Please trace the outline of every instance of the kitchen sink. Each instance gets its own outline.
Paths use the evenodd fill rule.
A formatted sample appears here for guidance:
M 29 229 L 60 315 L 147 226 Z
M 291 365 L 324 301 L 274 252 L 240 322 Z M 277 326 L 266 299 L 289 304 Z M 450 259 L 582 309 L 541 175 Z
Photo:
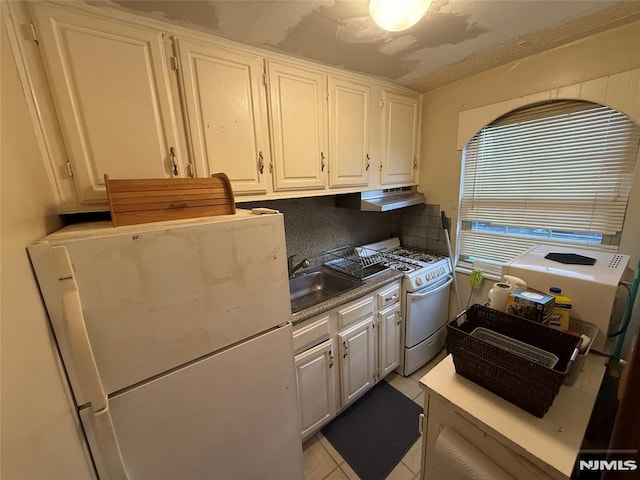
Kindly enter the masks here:
M 361 280 L 351 277 L 320 267 L 307 270 L 289 280 L 289 284 L 292 312 L 295 313 L 334 297 L 359 286 L 363 284 Z

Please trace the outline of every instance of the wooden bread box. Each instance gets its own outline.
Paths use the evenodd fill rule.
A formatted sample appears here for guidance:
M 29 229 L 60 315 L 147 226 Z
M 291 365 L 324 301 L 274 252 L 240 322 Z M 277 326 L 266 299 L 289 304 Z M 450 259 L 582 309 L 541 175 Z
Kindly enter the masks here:
M 113 225 L 118 226 L 198 217 L 234 214 L 236 210 L 232 188 L 227 175 L 223 173 L 217 173 L 208 178 L 152 179 L 111 179 L 105 173 L 105 181 Z

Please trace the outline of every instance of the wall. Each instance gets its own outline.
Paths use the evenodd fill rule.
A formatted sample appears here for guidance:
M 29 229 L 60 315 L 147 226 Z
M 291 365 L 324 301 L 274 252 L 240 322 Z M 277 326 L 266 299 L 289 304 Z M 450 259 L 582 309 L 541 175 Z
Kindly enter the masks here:
M 452 217 L 454 225 L 457 221 L 461 164 L 461 151 L 457 149 L 459 113 L 465 111 L 555 89 L 572 97 L 577 83 L 603 78 L 594 84 L 599 86 L 590 93 L 592 98 L 600 98 L 603 103 L 609 100 L 607 94 L 619 90 L 606 82 L 608 76 L 640 68 L 640 55 L 636 52 L 640 39 L 640 21 L 579 41 L 490 70 L 424 94 L 421 163 L 419 183 L 429 202 L 437 203 Z M 631 255 L 630 266 L 635 270 L 640 253 L 640 169 L 637 166 L 619 251 Z M 618 108 L 630 115 L 640 124 L 639 106 L 640 84 L 637 73 L 633 72 L 623 89 L 636 92 L 624 102 L 616 101 Z M 468 276 L 458 275 L 458 282 L 465 304 L 470 292 Z M 492 282 L 485 282 L 484 289 L 474 293 L 473 301 L 483 301 Z M 636 306 L 635 323 L 638 321 L 640 307 Z M 455 245 L 455 228 L 453 228 L 453 240 Z
M 353 209 L 335 207 L 335 196 L 323 196 L 321 197 L 238 203 L 237 208 L 266 207 L 276 209 L 284 214 L 286 240 L 288 255 L 296 254 L 296 262 L 308 257 L 312 265 L 322 264 L 323 260 L 323 252 L 348 245 L 358 246 L 398 236 L 402 245 L 424 249 L 444 255 L 448 255 L 446 241 L 440 218 L 440 206 L 430 204 L 418 205 L 388 212 L 365 212 Z
M 51 330 L 30 265 L 25 247 L 60 226 L 40 153 L 18 77 L 4 24 L 1 35 L 1 163 L 0 180 L 1 208 L 0 212 L 1 270 L 0 278 L 1 292 L 1 423 L 0 477 L 4 480 L 69 479 L 90 479 L 93 475 L 91 463 L 86 454 L 66 379 L 60 365 Z

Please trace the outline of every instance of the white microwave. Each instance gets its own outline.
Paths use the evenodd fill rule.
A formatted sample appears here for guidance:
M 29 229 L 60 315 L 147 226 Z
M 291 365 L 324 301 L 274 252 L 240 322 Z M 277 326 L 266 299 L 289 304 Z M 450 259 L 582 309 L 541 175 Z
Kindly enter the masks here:
M 571 317 L 598 324 L 599 332 L 591 348 L 602 353 L 610 353 L 613 345 L 613 341 L 606 342 L 618 285 L 629 262 L 629 256 L 625 255 L 574 248 L 549 245 L 538 245 L 503 266 L 501 274 L 521 277 L 529 287 L 546 293 L 550 287 L 558 287 L 562 289 L 562 294 L 572 299 Z M 581 261 L 587 264 L 563 263 L 553 258 L 571 262 Z

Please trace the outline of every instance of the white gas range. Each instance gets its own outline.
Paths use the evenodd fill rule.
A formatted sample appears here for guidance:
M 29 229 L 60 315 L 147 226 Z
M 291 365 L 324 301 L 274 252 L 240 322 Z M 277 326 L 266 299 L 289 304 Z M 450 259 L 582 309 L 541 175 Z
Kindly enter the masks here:
M 362 246 L 368 251 L 376 251 L 382 254 L 388 267 L 404 272 L 402 284 L 401 312 L 404 319 L 404 333 L 403 337 L 404 351 L 398 372 L 405 376 L 411 374 L 432 359 L 444 346 L 449 307 L 449 291 L 452 280 L 449 258 L 417 249 L 401 246 L 398 237 Z

